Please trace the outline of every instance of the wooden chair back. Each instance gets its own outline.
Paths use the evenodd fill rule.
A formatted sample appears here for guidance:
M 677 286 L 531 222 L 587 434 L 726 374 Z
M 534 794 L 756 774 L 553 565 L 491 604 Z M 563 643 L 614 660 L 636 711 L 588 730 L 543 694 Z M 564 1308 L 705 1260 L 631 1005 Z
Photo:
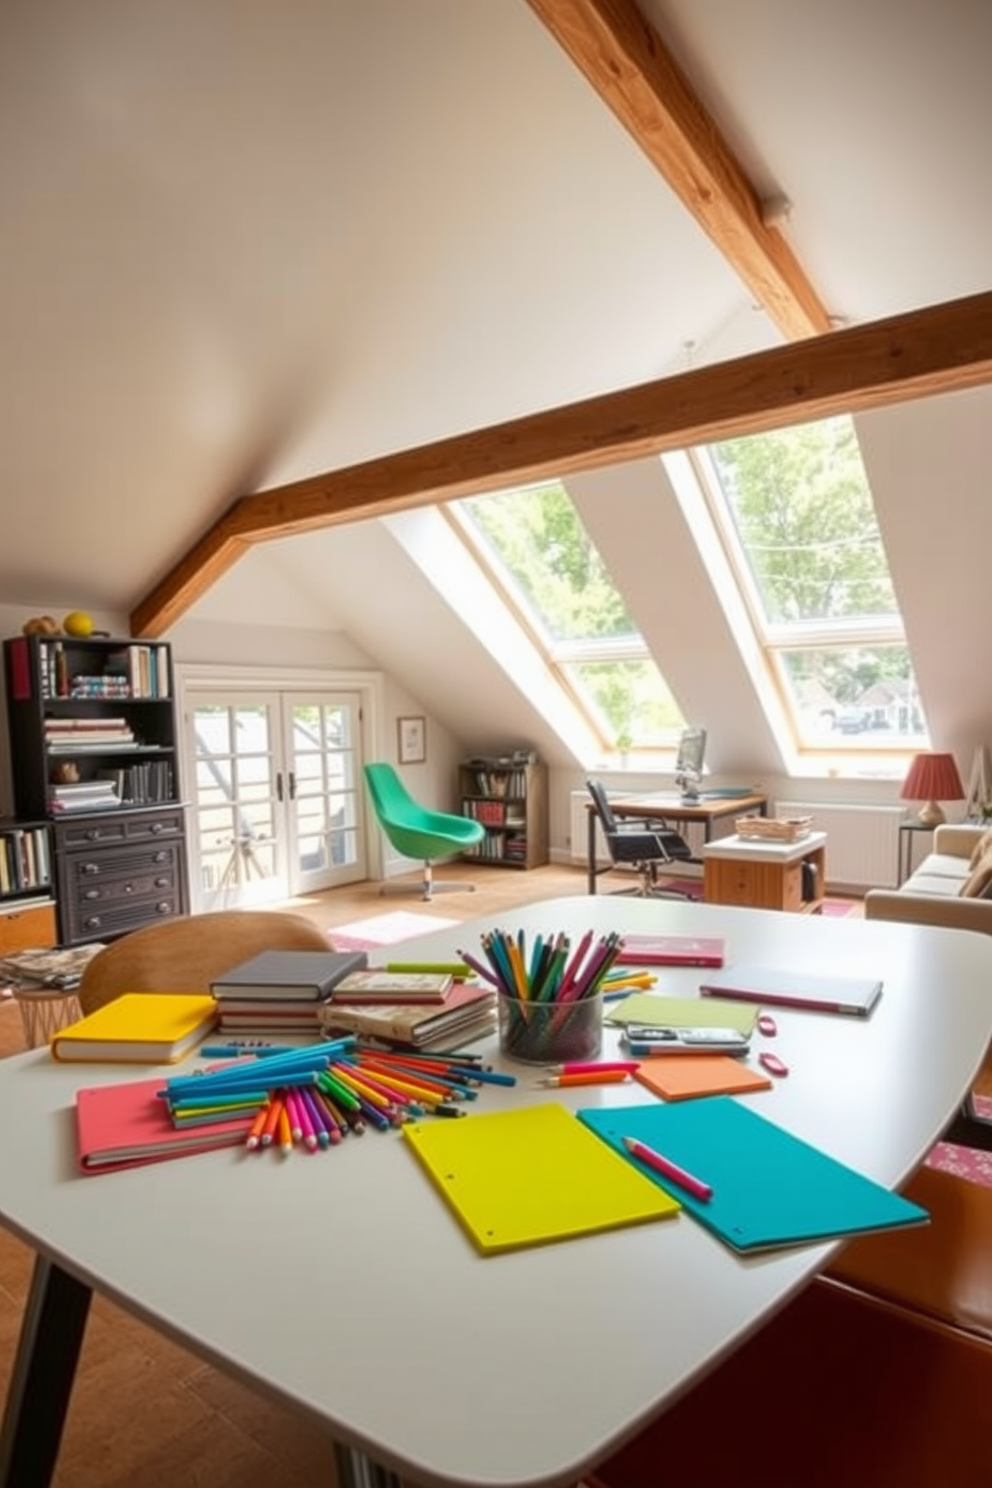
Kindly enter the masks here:
M 84 1015 L 127 992 L 175 992 L 208 993 L 211 982 L 224 972 L 261 951 L 270 949 L 323 950 L 333 949 L 332 938 L 303 916 L 285 911 L 226 910 L 175 919 L 141 928 L 109 944 L 88 963 L 77 996 Z

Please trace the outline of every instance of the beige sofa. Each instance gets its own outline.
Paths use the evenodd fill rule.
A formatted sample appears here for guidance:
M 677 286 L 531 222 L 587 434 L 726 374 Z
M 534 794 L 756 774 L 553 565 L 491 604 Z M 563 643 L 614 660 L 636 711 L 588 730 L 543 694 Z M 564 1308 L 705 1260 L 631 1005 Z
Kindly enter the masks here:
M 944 824 L 936 828 L 932 849 L 905 883 L 897 889 L 872 889 L 865 896 L 865 917 L 981 931 L 992 934 L 992 832 L 985 826 Z

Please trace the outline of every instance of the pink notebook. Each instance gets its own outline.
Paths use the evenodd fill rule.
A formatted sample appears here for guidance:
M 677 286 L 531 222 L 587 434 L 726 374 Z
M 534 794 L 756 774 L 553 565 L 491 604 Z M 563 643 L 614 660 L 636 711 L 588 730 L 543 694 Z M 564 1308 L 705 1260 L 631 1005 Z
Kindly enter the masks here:
M 230 1119 L 182 1130 L 174 1128 L 166 1103 L 155 1094 L 165 1084 L 162 1076 L 154 1078 L 83 1088 L 77 1091 L 76 1102 L 77 1151 L 80 1168 L 85 1174 L 98 1173 L 244 1143 L 251 1126 L 252 1116 Z
M 682 935 L 655 935 L 643 933 L 628 933 L 623 935 L 622 948 L 616 959 L 617 964 L 661 965 L 682 966 L 688 965 L 722 967 L 724 963 L 724 939 L 717 937 L 697 937 Z

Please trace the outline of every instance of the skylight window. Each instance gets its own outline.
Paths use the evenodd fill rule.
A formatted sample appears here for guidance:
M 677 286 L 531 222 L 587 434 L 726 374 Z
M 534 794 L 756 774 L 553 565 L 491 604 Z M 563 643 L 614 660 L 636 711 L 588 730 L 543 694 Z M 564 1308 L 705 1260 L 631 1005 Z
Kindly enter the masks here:
M 824 749 L 921 748 L 929 742 L 909 653 L 852 419 L 842 415 L 822 422 L 721 442 L 694 452 L 694 460 L 763 647 L 793 721 L 798 746 Z
M 683 717 L 562 483 L 553 482 L 451 503 L 452 515 L 569 691 L 605 748 L 622 754 L 631 749 L 671 749 L 685 724 Z

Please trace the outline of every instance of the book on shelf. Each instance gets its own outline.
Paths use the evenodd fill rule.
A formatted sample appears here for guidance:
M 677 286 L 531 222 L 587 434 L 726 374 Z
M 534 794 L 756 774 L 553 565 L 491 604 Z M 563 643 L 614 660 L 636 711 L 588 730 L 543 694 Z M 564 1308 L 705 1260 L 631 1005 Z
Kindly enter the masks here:
M 448 998 L 455 985 L 453 973 L 422 971 L 392 971 L 382 968 L 366 968 L 350 972 L 337 983 L 332 992 L 332 1001 L 355 1004 L 376 1003 L 398 1003 L 441 1004 Z
M 217 1022 L 217 1004 L 210 995 L 169 993 L 126 993 L 57 1032 L 51 1040 L 50 1049 L 54 1058 L 65 1061 L 89 1061 L 171 1063 L 181 1059 L 213 1029 Z
M 491 1030 L 495 1023 L 496 994 L 492 989 L 472 983 L 457 982 L 444 1005 L 439 1007 L 427 1004 L 379 1004 L 368 1006 L 340 1003 L 334 998 L 320 1006 L 318 1016 L 322 1028 L 327 1032 L 351 1033 L 421 1048 L 440 1038 L 465 1037 L 470 1031 L 475 1038 Z
M 240 1116 L 182 1130 L 174 1125 L 166 1102 L 158 1094 L 163 1081 L 155 1078 L 78 1089 L 75 1110 L 78 1167 L 85 1173 L 106 1172 L 121 1168 L 237 1145 L 245 1141 L 254 1117 Z
M 651 965 L 723 967 L 725 948 L 724 938 L 640 933 L 623 933 L 621 949 L 616 958 L 617 964 L 638 964 Z
M 345 976 L 366 966 L 368 959 L 367 951 L 316 951 L 275 949 L 260 952 L 217 977 L 211 984 L 212 993 L 220 1002 L 230 998 L 271 1000 L 320 1001 L 328 997 Z

